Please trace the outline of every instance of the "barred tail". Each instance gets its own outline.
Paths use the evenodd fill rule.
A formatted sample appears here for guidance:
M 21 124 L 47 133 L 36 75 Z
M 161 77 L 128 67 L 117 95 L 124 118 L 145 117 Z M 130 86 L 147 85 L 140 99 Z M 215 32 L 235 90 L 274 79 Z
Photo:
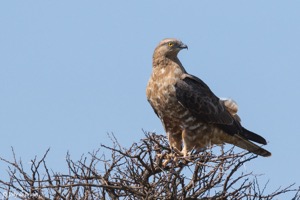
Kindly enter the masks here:
M 263 148 L 262 148 L 248 140 L 243 138 L 242 136 L 236 134 L 236 135 L 232 136 L 234 137 L 234 141 L 232 142 L 233 141 L 229 142 L 241 148 L 249 151 L 253 153 L 264 157 L 268 157 L 271 156 L 271 153 Z

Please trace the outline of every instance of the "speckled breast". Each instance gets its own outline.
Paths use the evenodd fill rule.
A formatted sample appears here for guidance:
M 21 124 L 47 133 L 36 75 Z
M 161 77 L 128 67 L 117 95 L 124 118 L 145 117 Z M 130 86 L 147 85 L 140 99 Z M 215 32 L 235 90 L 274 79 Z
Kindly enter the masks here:
M 151 95 L 150 100 L 161 120 L 165 128 L 166 132 L 173 134 L 181 134 L 181 131 L 186 128 L 193 129 L 193 125 L 197 118 L 192 117 L 191 113 L 179 103 L 176 96 L 175 84 L 180 77 L 169 76 L 165 76 L 159 80 L 153 80 L 149 82 L 156 91 L 155 95 Z

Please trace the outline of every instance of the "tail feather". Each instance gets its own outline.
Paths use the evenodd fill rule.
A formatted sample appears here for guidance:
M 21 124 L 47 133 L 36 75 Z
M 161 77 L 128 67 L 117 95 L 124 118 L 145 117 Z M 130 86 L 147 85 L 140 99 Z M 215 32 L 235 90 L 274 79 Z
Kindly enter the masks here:
M 271 156 L 271 153 L 263 148 L 262 148 L 248 140 L 243 138 L 242 136 L 236 134 L 235 136 L 234 134 L 234 140 L 233 142 L 229 142 L 241 148 L 249 151 L 253 153 L 264 157 L 268 157 Z

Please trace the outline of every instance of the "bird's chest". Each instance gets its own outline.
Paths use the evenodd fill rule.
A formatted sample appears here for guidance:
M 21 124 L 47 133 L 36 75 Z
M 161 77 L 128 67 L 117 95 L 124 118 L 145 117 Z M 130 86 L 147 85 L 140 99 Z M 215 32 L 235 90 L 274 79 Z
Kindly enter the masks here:
M 176 107 L 178 103 L 176 96 L 176 93 L 175 86 L 177 79 L 176 77 L 162 76 L 158 77 L 155 77 L 150 80 L 148 84 L 148 89 L 147 94 L 148 98 L 152 105 L 158 113 L 159 115 L 168 114 L 164 112 L 169 112 L 172 108 L 173 110 L 175 105 Z
M 159 79 L 153 79 L 149 81 L 148 88 L 152 88 L 148 95 L 147 95 L 150 102 L 159 116 L 163 122 L 166 129 L 174 127 L 172 126 L 180 127 L 185 126 L 185 120 L 189 115 L 189 111 L 179 103 L 176 96 L 176 92 L 175 85 L 179 78 L 173 76 L 171 77 L 166 76 Z
M 174 65 L 169 68 L 170 69 L 166 68 L 154 69 L 151 77 L 148 83 L 147 90 L 147 97 L 150 103 L 162 121 L 166 129 L 174 127 L 185 127 L 187 126 L 185 122 L 186 120 L 191 121 L 195 120 L 190 118 L 190 114 L 188 110 L 180 104 L 177 98 L 175 84 L 180 80 L 183 73 L 181 68 L 175 65 Z

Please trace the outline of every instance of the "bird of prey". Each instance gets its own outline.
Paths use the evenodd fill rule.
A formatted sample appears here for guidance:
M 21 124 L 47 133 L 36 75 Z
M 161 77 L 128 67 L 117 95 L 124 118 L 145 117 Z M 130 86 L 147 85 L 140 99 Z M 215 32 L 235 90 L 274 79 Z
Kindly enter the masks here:
M 270 152 L 262 148 L 253 142 L 265 145 L 267 144 L 266 140 L 259 135 L 248 130 L 241 125 L 239 116 L 237 114 L 237 106 L 235 102 L 231 100 L 218 98 L 202 80 L 192 75 L 187 73 L 177 56 L 180 50 L 189 48 L 178 39 L 169 38 L 161 41 L 155 49 L 153 56 L 153 62 L 152 73 L 146 89 L 147 98 L 152 107 L 164 126 L 171 148 L 178 150 L 185 156 L 193 149 L 198 150 L 205 149 L 208 145 L 229 143 L 256 154 L 264 157 L 271 156 Z

